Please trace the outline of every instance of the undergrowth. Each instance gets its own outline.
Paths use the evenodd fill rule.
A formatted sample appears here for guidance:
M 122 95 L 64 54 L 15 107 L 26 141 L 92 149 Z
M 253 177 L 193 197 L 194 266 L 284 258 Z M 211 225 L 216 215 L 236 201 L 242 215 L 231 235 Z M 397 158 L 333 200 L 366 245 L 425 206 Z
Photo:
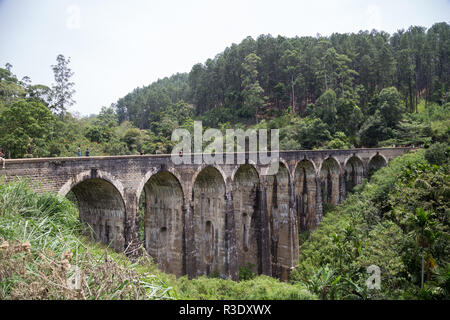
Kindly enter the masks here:
M 151 274 L 137 271 L 137 267 L 120 254 L 113 253 L 102 245 L 94 244 L 80 236 L 82 225 L 79 221 L 77 207 L 67 199 L 50 193 L 37 194 L 28 187 L 26 181 L 22 180 L 0 185 L 0 299 L 163 299 L 172 298 L 171 288 Z

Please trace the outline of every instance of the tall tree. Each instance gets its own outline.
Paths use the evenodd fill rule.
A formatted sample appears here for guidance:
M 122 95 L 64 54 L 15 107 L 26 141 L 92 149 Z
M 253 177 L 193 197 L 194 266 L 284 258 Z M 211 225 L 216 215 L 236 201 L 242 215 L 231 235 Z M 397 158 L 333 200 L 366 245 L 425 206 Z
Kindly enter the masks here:
M 75 92 L 74 88 L 74 83 L 70 81 L 74 73 L 69 69 L 70 58 L 66 58 L 60 53 L 57 57 L 57 64 L 52 66 L 55 82 L 52 87 L 52 103 L 50 108 L 60 115 L 62 119 L 63 119 L 68 107 L 74 104 L 76 102 L 71 98 Z
M 253 115 L 258 112 L 263 108 L 265 104 L 265 100 L 263 96 L 264 91 L 260 85 L 258 79 L 258 75 L 257 66 L 261 60 L 255 53 L 251 53 L 245 57 L 245 60 L 242 66 L 245 72 L 242 76 L 242 88 L 243 86 L 242 94 L 243 98 L 242 115 L 249 118 Z
M 283 54 L 281 58 L 281 62 L 284 67 L 284 70 L 288 75 L 291 87 L 291 101 L 292 111 L 296 114 L 296 106 L 295 87 L 296 83 L 305 83 L 301 77 L 300 68 L 301 57 L 297 50 L 293 50 L 287 49 Z
M 51 127 L 54 122 L 54 116 L 45 105 L 38 101 L 29 101 L 22 99 L 13 103 L 0 114 L 0 140 L 9 157 L 14 158 L 20 158 L 26 155 L 36 157 L 47 153 L 47 144 L 51 131 Z

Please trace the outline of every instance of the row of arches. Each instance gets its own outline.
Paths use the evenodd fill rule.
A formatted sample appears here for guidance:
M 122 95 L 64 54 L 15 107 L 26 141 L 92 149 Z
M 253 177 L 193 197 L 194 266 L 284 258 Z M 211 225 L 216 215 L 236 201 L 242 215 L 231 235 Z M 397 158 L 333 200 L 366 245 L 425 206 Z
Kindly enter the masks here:
M 201 169 L 194 179 L 190 196 L 186 198 L 179 176 L 168 171 L 154 172 L 142 187 L 143 217 L 143 243 L 146 250 L 158 263 L 163 270 L 179 275 L 186 274 L 187 246 L 192 248 L 196 275 L 209 275 L 214 272 L 225 276 L 229 273 L 230 249 L 235 246 L 237 266 L 249 267 L 255 272 L 261 273 L 269 269 L 273 275 L 281 276 L 283 266 L 290 266 L 296 261 L 298 244 L 298 230 L 312 229 L 320 222 L 322 207 L 328 203 L 337 204 L 343 196 L 342 192 L 361 182 L 365 172 L 362 160 L 355 156 L 346 160 L 343 174 L 338 163 L 333 157 L 324 160 L 317 175 L 313 162 L 306 159 L 299 161 L 291 178 L 288 167 L 281 161 L 277 174 L 270 176 L 261 176 L 253 165 L 248 164 L 242 165 L 236 170 L 230 183 L 218 168 L 210 166 Z M 127 243 L 125 228 L 126 207 L 120 192 L 113 182 L 103 178 L 90 176 L 74 185 L 71 190 L 77 199 L 81 220 L 91 226 L 94 239 L 122 251 Z M 187 237 L 186 210 L 192 210 L 192 237 Z M 374 169 L 387 163 L 375 157 L 368 167 Z

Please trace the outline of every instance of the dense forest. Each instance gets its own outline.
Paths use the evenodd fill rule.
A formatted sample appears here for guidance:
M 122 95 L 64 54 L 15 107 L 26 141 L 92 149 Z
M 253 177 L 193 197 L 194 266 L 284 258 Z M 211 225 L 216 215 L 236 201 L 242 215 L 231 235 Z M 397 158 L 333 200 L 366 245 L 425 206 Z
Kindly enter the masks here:
M 381 142 L 385 144 L 414 144 L 430 142 L 424 138 L 433 135 L 424 128 L 401 122 L 405 113 L 417 113 L 419 108 L 434 104 L 443 105 L 447 103 L 450 86 L 450 26 L 446 23 L 438 23 L 427 30 L 422 27 L 411 27 L 406 31 L 401 30 L 391 36 L 384 32 L 373 31 L 354 34 L 334 34 L 328 36 L 286 38 L 279 36 L 262 35 L 255 40 L 250 37 L 227 48 L 213 59 L 194 66 L 189 74 L 179 74 L 158 81 L 146 87 L 138 88 L 118 101 L 115 106 L 119 122 L 128 120 L 141 129 L 148 129 L 162 136 L 173 126 L 173 118 L 163 111 L 183 100 L 207 126 L 220 127 L 239 124 L 265 126 L 283 128 L 282 138 L 288 136 L 282 147 L 290 149 L 301 148 L 306 149 L 322 147 L 375 146 Z M 289 124 L 286 119 L 270 124 L 266 122 L 289 113 Z M 415 140 L 408 137 L 414 129 L 423 135 Z M 286 128 L 291 123 L 297 128 Z
M 334 34 L 327 36 L 286 38 L 281 36 L 261 35 L 255 40 L 249 36 L 239 44 L 233 44 L 214 58 L 193 66 L 189 74 L 178 74 L 157 81 L 143 88 L 137 88 L 109 107 L 103 107 L 99 115 L 78 118 L 66 110 L 73 104 L 74 85 L 70 80 L 73 73 L 69 67 L 70 60 L 60 55 L 52 69 L 55 75 L 55 83 L 50 87 L 43 85 L 33 85 L 30 78 L 17 79 L 9 63 L 0 70 L 0 144 L 7 157 L 75 156 L 78 145 L 90 149 L 90 155 L 110 155 L 148 153 L 168 153 L 172 150 L 171 134 L 174 129 L 180 127 L 192 130 L 194 120 L 202 120 L 204 129 L 214 127 L 222 130 L 233 127 L 280 128 L 280 149 L 304 149 L 365 147 L 400 145 L 428 145 L 433 142 L 445 142 L 449 137 L 450 61 L 450 25 L 444 22 L 434 24 L 430 29 L 414 26 L 391 35 L 382 31 L 361 31 L 356 34 Z

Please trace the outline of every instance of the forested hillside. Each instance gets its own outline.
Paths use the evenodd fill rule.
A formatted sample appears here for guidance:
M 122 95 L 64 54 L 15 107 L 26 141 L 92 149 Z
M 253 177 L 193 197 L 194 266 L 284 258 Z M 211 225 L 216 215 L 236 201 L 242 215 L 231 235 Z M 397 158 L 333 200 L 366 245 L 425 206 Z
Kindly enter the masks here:
M 148 128 L 152 119 L 147 115 L 181 99 L 195 106 L 195 114 L 202 114 L 213 109 L 224 107 L 228 109 L 228 114 L 236 119 L 254 119 L 255 114 L 261 117 L 282 112 L 291 106 L 294 113 L 302 115 L 308 114 L 308 105 L 313 109 L 319 98 L 328 90 L 333 90 L 338 101 L 332 101 L 338 109 L 349 103 L 360 108 L 363 113 L 371 113 L 371 108 L 375 103 L 381 90 L 395 85 L 408 111 L 417 111 L 418 102 L 421 97 L 427 102 L 442 103 L 449 88 L 450 60 L 450 27 L 446 22 L 433 25 L 428 31 L 422 27 L 411 27 L 406 31 L 401 30 L 391 36 L 383 31 L 361 32 L 357 34 L 334 34 L 328 36 L 286 38 L 279 36 L 262 35 L 255 40 L 250 37 L 227 48 L 213 59 L 209 59 L 203 64 L 194 65 L 189 74 L 179 74 L 156 82 L 147 87 L 137 89 L 117 102 L 119 121 L 128 119 L 141 128 Z
M 242 118 L 252 117 L 256 113 L 266 114 L 271 109 L 281 111 L 292 105 L 295 113 L 303 114 L 309 104 L 314 104 L 321 95 L 329 89 L 335 91 L 337 98 L 345 98 L 353 100 L 363 110 L 367 110 L 375 96 L 383 88 L 394 86 L 398 89 L 407 109 L 411 111 L 417 110 L 418 98 L 422 97 L 427 101 L 442 102 L 449 84 L 450 62 L 450 32 L 448 23 L 438 23 L 427 30 L 422 27 L 411 27 L 406 31 L 399 31 L 391 36 L 383 31 L 361 32 L 354 34 L 333 34 L 328 37 L 305 37 L 287 38 L 279 36 L 275 38 L 269 35 L 262 35 L 255 40 L 250 37 L 243 40 L 239 45 L 233 44 L 213 59 L 209 59 L 203 64 L 194 65 L 189 74 L 178 74 L 135 91 L 118 101 L 117 107 L 120 121 L 128 118 L 143 128 L 148 127 L 148 123 L 137 123 L 138 118 L 146 118 L 146 112 L 155 111 L 166 105 L 182 99 L 195 105 L 196 114 L 200 114 L 218 107 L 226 107 Z M 249 95 L 261 96 L 260 105 L 249 105 Z
M 398 138 L 388 142 L 405 144 L 424 143 L 427 139 L 407 139 L 404 131 L 421 131 L 422 127 L 411 128 L 410 122 L 401 123 L 404 113 L 413 113 L 433 104 L 443 105 L 447 103 L 450 87 L 450 26 L 446 23 L 437 23 L 427 30 L 422 27 L 411 27 L 391 35 L 381 31 L 361 32 L 354 34 L 334 34 L 328 36 L 286 38 L 279 36 L 262 35 L 255 40 L 249 37 L 238 44 L 233 44 L 213 59 L 209 59 L 203 64 L 195 64 L 189 74 L 179 74 L 158 81 L 144 88 L 138 88 L 118 101 L 116 107 L 119 122 L 128 120 L 141 129 L 149 129 L 158 134 L 165 134 L 154 125 L 171 126 L 170 119 L 162 111 L 182 100 L 193 107 L 194 114 L 204 121 L 204 126 L 221 127 L 225 124 L 255 124 L 281 116 L 288 112 L 303 134 L 316 136 L 315 130 L 321 133 L 317 141 L 304 141 L 300 139 L 285 139 L 298 142 L 284 147 L 308 149 L 321 146 L 328 141 L 337 140 L 330 147 L 343 147 L 350 145 L 376 146 L 380 141 Z M 427 132 L 421 132 L 423 136 L 432 136 Z
M 245 127 L 280 129 L 280 149 L 304 149 L 366 147 L 401 145 L 428 145 L 433 142 L 446 142 L 449 136 L 450 66 L 450 25 L 444 22 L 435 24 L 429 29 L 414 26 L 390 35 L 383 31 L 361 32 L 354 34 L 334 34 L 327 36 L 286 38 L 281 36 L 260 35 L 256 40 L 248 37 L 239 44 L 234 44 L 203 64 L 196 64 L 188 74 L 177 74 L 134 90 L 109 107 L 103 107 L 99 115 L 78 118 L 66 110 L 73 104 L 74 85 L 71 81 L 70 60 L 60 55 L 52 69 L 55 75 L 55 83 L 51 86 L 32 84 L 30 78 L 17 79 L 10 64 L 0 71 L 0 144 L 7 157 L 75 156 L 78 145 L 84 150 L 89 147 L 90 155 L 110 155 L 148 153 L 170 153 L 173 146 L 171 135 L 174 129 L 181 127 L 192 130 L 194 120 L 202 120 L 204 129 L 211 127 L 222 129 Z

